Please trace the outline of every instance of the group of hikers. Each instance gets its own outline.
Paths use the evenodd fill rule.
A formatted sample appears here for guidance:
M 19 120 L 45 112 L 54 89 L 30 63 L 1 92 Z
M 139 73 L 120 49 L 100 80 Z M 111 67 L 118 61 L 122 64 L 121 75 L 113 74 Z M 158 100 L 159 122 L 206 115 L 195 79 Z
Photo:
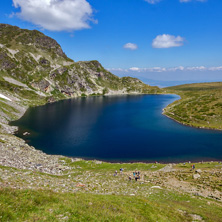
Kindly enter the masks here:
M 123 172 L 123 168 L 120 168 L 120 174 L 124 173 Z M 114 176 L 117 176 L 117 172 L 118 174 L 117 169 L 114 174 Z
M 135 179 L 135 181 L 139 180 L 140 178 L 141 180 L 140 173 L 139 171 L 134 171 L 133 174 L 133 176 L 130 175 L 128 178 L 130 182 L 132 179 Z M 191 166 L 192 170 L 195 170 L 195 165 L 194 164 Z M 120 174 L 124 173 L 123 172 L 123 168 L 120 168 Z M 117 176 L 117 172 L 118 174 L 117 169 L 114 174 L 114 176 Z
M 136 182 L 139 178 L 140 180 L 140 172 L 139 171 L 135 171 L 134 173 L 133 171 L 133 177 L 135 180 Z M 130 175 L 129 178 L 130 182 L 132 179 L 132 178 Z
M 140 178 L 140 172 L 138 171 L 134 171 L 133 173 L 133 177 L 131 176 L 128 177 L 129 181 L 132 181 L 130 180 L 135 179 L 135 181 L 139 180 Z M 123 168 L 120 168 L 120 174 L 124 173 L 123 172 Z M 117 176 L 118 172 L 117 173 L 117 169 L 114 174 L 114 176 Z

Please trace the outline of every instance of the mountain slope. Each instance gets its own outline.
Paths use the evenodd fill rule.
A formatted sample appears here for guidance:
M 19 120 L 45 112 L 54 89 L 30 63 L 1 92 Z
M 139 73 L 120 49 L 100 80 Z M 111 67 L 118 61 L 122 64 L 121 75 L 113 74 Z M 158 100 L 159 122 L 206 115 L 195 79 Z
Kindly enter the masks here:
M 170 93 L 174 93 L 180 95 L 181 99 L 174 102 L 164 109 L 164 114 L 183 124 L 196 127 L 203 128 L 217 129 L 222 130 L 222 82 L 217 82 L 213 83 L 205 83 L 187 84 L 178 86 L 170 87 L 165 88 L 166 92 Z
M 110 94 L 115 91 L 122 93 L 138 92 L 139 93 L 155 93 L 159 89 L 156 87 L 151 87 L 142 83 L 140 80 L 128 77 L 129 78 L 120 78 L 105 70 L 100 63 L 96 61 L 84 62 L 75 62 L 67 57 L 58 43 L 54 40 L 35 30 L 33 31 L 21 29 L 17 27 L 3 24 L 0 24 L 0 64 L 1 76 L 9 76 L 28 85 L 29 87 L 42 92 L 43 93 L 48 96 L 52 96 L 54 91 L 58 91 L 68 97 L 79 96 L 82 94 L 89 95 L 94 93 L 105 94 L 103 93 Z
M 23 114 L 29 105 L 37 105 L 55 101 L 66 98 L 70 98 L 78 96 L 99 95 L 125 94 L 134 93 L 150 93 L 154 94 L 160 92 L 159 88 L 150 86 L 137 79 L 129 77 L 119 78 L 103 68 L 101 64 L 97 61 L 75 62 L 66 56 L 59 44 L 53 39 L 36 30 L 32 31 L 18 28 L 18 27 L 5 24 L 0 24 L 0 96 L 0 110 L 1 122 L 7 123 L 7 121 L 14 119 Z M 9 100 L 5 99 L 6 96 Z

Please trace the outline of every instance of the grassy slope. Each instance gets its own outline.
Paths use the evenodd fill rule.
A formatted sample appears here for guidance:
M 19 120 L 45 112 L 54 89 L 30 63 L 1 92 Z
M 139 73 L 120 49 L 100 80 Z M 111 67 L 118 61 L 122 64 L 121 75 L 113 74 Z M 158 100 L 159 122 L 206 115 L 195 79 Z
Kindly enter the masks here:
M 207 221 L 221 221 L 222 216 L 221 207 L 217 205 L 213 205 L 209 208 L 206 200 L 194 199 L 188 196 L 175 194 L 168 192 L 160 191 L 159 193 L 152 195 L 149 199 L 141 197 L 118 196 L 108 195 L 104 196 L 91 194 L 84 194 L 54 193 L 50 191 L 39 191 L 23 190 L 23 191 L 7 189 L 0 190 L 1 202 L 0 216 L 2 220 L 1 221 L 56 221 L 167 221 L 192 221 L 192 215 L 203 215 L 203 219 Z
M 0 190 L 0 221 L 103 221 L 184 221 L 197 221 L 194 217 L 200 218 L 205 221 L 221 221 L 222 215 L 222 204 L 216 200 L 202 197 L 198 195 L 194 196 L 184 192 L 179 192 L 173 189 L 169 189 L 161 185 L 162 189 L 152 189 L 151 186 L 158 184 L 153 181 L 161 179 L 155 173 L 166 165 L 157 164 L 155 168 L 151 168 L 152 164 L 135 163 L 131 164 L 117 164 L 105 163 L 94 161 L 86 161 L 80 160 L 72 163 L 69 158 L 63 158 L 67 165 L 74 167 L 72 172 L 69 172 L 70 178 L 68 175 L 56 176 L 35 172 L 29 174 L 30 171 L 19 170 L 6 167 L 0 169 L 9 172 L 13 172 L 17 176 L 9 177 L 6 182 L 2 173 L 2 180 L 0 176 L 0 183 L 4 184 Z M 163 173 L 161 177 L 163 179 L 171 177 L 181 177 L 188 174 L 192 175 L 190 168 L 191 164 L 178 164 L 174 166 L 175 171 L 168 173 Z M 212 175 L 212 170 L 219 169 L 218 163 L 205 163 L 203 164 L 196 164 L 196 168 L 201 169 L 207 172 L 211 175 L 211 180 L 217 179 L 220 185 L 220 177 L 217 175 Z M 154 182 L 136 181 L 127 181 L 127 174 L 134 170 L 141 170 L 142 175 L 146 173 L 149 180 Z M 49 181 L 49 186 L 38 185 L 37 188 L 26 188 L 18 189 L 12 188 L 21 183 L 29 183 L 26 185 L 31 186 L 30 182 L 22 177 L 23 174 L 32 178 L 31 184 Z M 63 185 L 67 179 L 71 180 L 65 185 L 71 187 L 71 191 L 67 191 L 55 189 L 54 185 L 59 184 L 64 189 Z M 80 180 L 88 186 L 76 189 L 76 186 L 70 186 L 73 182 L 79 184 Z M 113 175 L 114 170 L 118 169 L 124 167 L 124 173 L 115 177 Z M 198 188 L 200 185 L 200 180 L 194 180 L 189 177 L 190 184 L 195 183 Z M 105 190 L 112 191 L 112 194 L 107 194 Z M 108 182 L 108 187 L 104 188 L 104 184 Z M 94 189 L 90 191 L 89 188 L 94 186 Z M 87 180 L 86 174 L 90 175 Z M 207 176 L 201 174 L 203 178 Z M 124 193 L 130 190 L 128 194 Z M 134 196 L 129 194 L 134 193 Z
M 181 99 L 171 104 L 165 109 L 164 114 L 172 118 L 181 123 L 192 126 L 197 127 L 209 128 L 214 129 L 222 129 L 222 82 L 217 82 L 215 83 L 207 83 L 189 84 L 165 88 L 167 93 L 174 93 L 180 95 Z

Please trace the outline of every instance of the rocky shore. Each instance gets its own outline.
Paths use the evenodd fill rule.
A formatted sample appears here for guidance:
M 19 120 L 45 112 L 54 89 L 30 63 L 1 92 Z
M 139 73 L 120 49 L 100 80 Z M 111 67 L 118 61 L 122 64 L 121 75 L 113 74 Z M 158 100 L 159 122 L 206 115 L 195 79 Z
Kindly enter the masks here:
M 25 141 L 13 135 L 1 134 L 0 137 L 0 154 L 1 152 L 0 161 L 0 165 L 14 168 L 26 170 L 37 171 L 54 175 L 62 175 L 64 171 L 69 170 L 69 168 L 64 166 L 62 162 L 60 160 L 61 156 L 57 156 L 49 155 L 46 154 L 41 151 L 37 150 L 33 147 L 32 147 L 25 143 Z
M 205 163 L 199 162 L 197 170 L 191 170 L 191 163 L 175 164 L 142 164 L 141 168 L 137 167 L 138 163 L 133 164 L 109 164 L 113 169 L 117 169 L 123 165 L 131 168 L 135 167 L 136 170 L 140 170 L 141 178 L 137 183 L 133 182 L 129 183 L 129 176 L 133 176 L 133 171 L 129 169 L 125 169 L 123 173 L 118 173 L 117 177 L 113 175 L 114 170 L 109 170 L 105 173 L 106 168 L 102 169 L 102 166 L 108 164 L 100 161 L 88 161 L 80 159 L 70 158 L 60 156 L 48 155 L 28 145 L 22 140 L 13 135 L 5 134 L 1 134 L 0 137 L 0 186 L 18 189 L 39 189 L 46 188 L 58 192 L 78 192 L 76 191 L 95 193 L 107 194 L 140 195 L 147 196 L 157 189 L 168 189 L 183 193 L 188 193 L 195 196 L 201 196 L 221 201 L 222 199 L 221 185 L 222 171 L 222 164 L 214 162 Z
M 213 162 L 205 163 L 198 163 L 198 170 L 191 170 L 191 163 L 171 164 L 142 164 L 140 169 L 137 163 L 133 164 L 120 164 L 117 163 L 109 164 L 109 170 L 105 173 L 102 166 L 108 164 L 100 161 L 90 161 L 53 155 L 49 155 L 28 145 L 25 141 L 13 135 L 17 127 L 9 126 L 6 120 L 0 134 L 0 187 L 8 187 L 16 189 L 49 189 L 58 192 L 86 192 L 99 194 L 137 195 L 147 197 L 155 191 L 160 189 L 173 190 L 177 192 L 186 193 L 195 196 L 200 196 L 220 201 L 222 200 L 221 177 L 222 179 L 222 164 Z M 133 169 L 141 171 L 141 179 L 137 182 L 129 183 L 129 176 L 132 176 Z M 122 165 L 126 167 L 123 173 L 115 177 L 113 176 L 114 170 L 118 170 Z M 18 107 L 18 103 L 15 107 L 21 111 L 17 115 L 17 119 L 24 113 L 27 107 L 25 106 Z

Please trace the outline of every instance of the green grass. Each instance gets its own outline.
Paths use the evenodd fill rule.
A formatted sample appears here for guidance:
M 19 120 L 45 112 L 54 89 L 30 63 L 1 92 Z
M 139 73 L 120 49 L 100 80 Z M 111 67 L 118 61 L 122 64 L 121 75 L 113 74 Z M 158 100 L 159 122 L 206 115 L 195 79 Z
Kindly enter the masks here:
M 190 84 L 172 87 L 165 88 L 167 93 L 174 93 L 180 95 L 181 99 L 171 104 L 165 109 L 164 114 L 184 124 L 196 127 L 200 127 L 214 129 L 222 129 L 222 82 L 217 82 L 215 83 L 208 83 Z
M 220 190 L 221 181 L 218 173 L 221 166 L 218 162 L 195 163 L 196 169 L 202 169 L 201 178 L 197 180 L 192 179 L 191 164 L 187 163 L 174 165 L 175 171 L 168 173 L 161 173 L 157 175 L 154 171 L 160 169 L 165 165 L 159 164 L 153 164 L 158 168 L 151 168 L 152 164 L 136 163 L 128 164 L 108 163 L 104 163 L 97 161 L 87 161 L 81 160 L 73 162 L 67 158 L 62 158 L 59 160 L 73 169 L 66 175 L 60 176 L 50 175 L 39 172 L 34 172 L 7 167 L 0 167 L 2 174 L 2 180 L 0 176 L 0 184 L 7 184 L 8 188 L 0 188 L 0 221 L 105 221 L 190 221 L 194 221 L 191 215 L 198 215 L 205 221 L 221 221 L 222 215 L 222 203 L 211 198 L 210 199 L 199 196 L 194 196 L 184 192 L 171 191 L 161 184 L 162 189 L 156 189 L 152 188 L 161 177 L 182 179 L 192 186 L 199 186 L 205 180 L 204 187 Z M 133 181 L 128 181 L 127 174 L 135 170 L 139 170 L 143 174 L 147 174 L 147 179 L 154 182 Z M 124 174 L 113 177 L 113 172 L 121 167 L 124 168 Z M 31 178 L 32 186 L 32 190 L 27 190 L 26 183 L 30 184 L 30 181 L 24 178 Z M 48 181 L 49 185 L 40 187 L 41 181 Z M 16 186 L 20 185 L 20 189 L 13 189 L 9 188 L 9 184 Z M 85 183 L 85 187 L 77 189 L 76 184 Z M 65 184 L 68 189 L 57 189 L 61 184 Z M 15 175 L 5 179 L 5 173 Z M 214 169 L 217 169 L 217 173 L 213 175 Z M 104 189 L 109 192 L 103 192 Z
M 124 172 L 137 170 L 142 171 L 155 171 L 160 169 L 164 167 L 165 165 L 166 164 L 140 163 L 112 163 L 96 161 L 87 161 L 83 160 L 72 162 L 71 159 L 67 158 L 61 158 L 61 160 L 64 160 L 68 166 L 77 168 L 82 171 L 92 170 L 95 172 L 105 172 L 109 173 L 112 172 L 119 171 L 120 167 L 124 169 Z M 155 165 L 155 169 L 151 167 Z
M 4 102 L 3 103 L 0 99 L 0 112 L 2 112 L 10 119 L 15 119 L 17 118 L 16 114 L 18 114 L 18 110 L 17 110 L 13 107 L 9 105 Z
M 196 170 L 197 169 L 205 170 L 208 169 L 206 170 L 214 169 L 218 169 L 222 168 L 222 163 L 216 162 L 205 162 L 201 163 L 202 162 L 198 163 L 195 163 Z M 186 163 L 185 165 L 182 163 L 178 164 L 177 164 L 176 168 L 191 169 L 191 166 L 194 164 L 192 163 Z
M 4 145 L 5 141 L 1 139 L 0 139 L 0 143 L 3 143 Z
M 167 221 L 192 221 L 191 214 L 195 214 L 200 215 L 205 221 L 221 221 L 222 215 L 221 206 L 216 204 L 208 205 L 205 199 L 194 198 L 176 193 L 161 191 L 152 195 L 148 198 L 138 197 L 107 195 L 84 194 L 78 193 L 74 194 L 66 193 L 56 193 L 46 190 L 45 191 L 41 190 L 23 190 L 1 189 L 0 192 L 0 202 L 1 206 L 0 211 L 0 220 L 3 221 L 58 221 Z

